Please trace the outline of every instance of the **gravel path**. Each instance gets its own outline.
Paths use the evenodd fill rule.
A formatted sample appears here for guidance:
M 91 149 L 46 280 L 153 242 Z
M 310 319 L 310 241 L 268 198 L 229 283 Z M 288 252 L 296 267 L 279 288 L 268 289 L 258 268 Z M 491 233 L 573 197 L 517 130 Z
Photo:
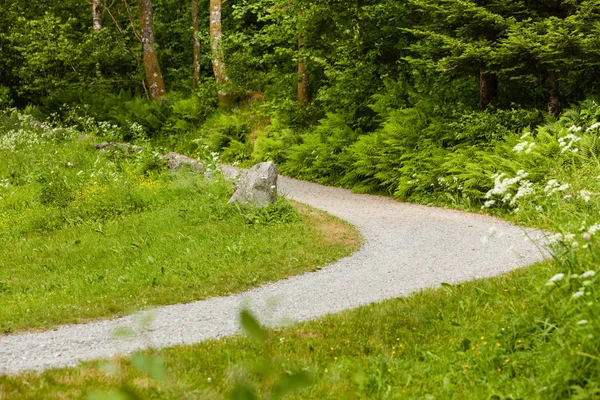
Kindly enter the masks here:
M 365 245 L 354 254 L 318 271 L 298 276 L 237 295 L 215 298 L 188 304 L 162 307 L 152 311 L 152 321 L 136 338 L 118 339 L 114 333 L 116 328 L 127 327 L 139 330 L 145 316 L 141 314 L 114 320 L 78 325 L 61 326 L 57 330 L 40 333 L 11 335 L 0 338 L 0 374 L 12 374 L 24 371 L 76 365 L 81 360 L 89 360 L 127 353 L 150 346 L 160 348 L 182 344 L 196 343 L 206 339 L 238 333 L 237 318 L 241 307 L 248 306 L 267 324 L 302 321 L 371 303 L 407 295 L 420 289 L 439 286 L 443 282 L 452 283 L 497 275 L 541 260 L 543 256 L 537 245 L 530 240 L 542 241 L 542 234 L 532 230 L 524 230 L 490 217 L 397 202 L 385 197 L 353 194 L 349 191 L 281 177 L 279 191 L 288 197 L 335 215 L 355 225 L 365 238 Z M 496 227 L 497 233 L 486 241 L 481 238 L 490 236 L 490 227 Z

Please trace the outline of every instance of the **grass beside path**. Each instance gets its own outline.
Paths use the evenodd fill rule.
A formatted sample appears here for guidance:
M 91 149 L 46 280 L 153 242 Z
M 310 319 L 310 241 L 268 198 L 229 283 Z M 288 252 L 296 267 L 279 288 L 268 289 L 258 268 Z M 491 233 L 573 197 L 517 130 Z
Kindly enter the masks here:
M 159 359 L 164 361 L 166 380 L 158 381 L 150 378 L 127 358 L 118 358 L 110 368 L 103 362 L 87 363 L 78 368 L 23 374 L 16 377 L 0 377 L 0 391 L 6 399 L 78 399 L 90 392 L 111 390 L 128 381 L 142 398 L 180 399 L 187 398 L 220 399 L 232 395 L 235 388 L 250 388 L 261 398 L 266 398 L 280 377 L 303 371 L 314 380 L 309 387 L 285 398 L 306 399 L 342 398 L 397 399 L 464 399 L 559 398 L 562 390 L 568 389 L 567 383 L 586 378 L 577 369 L 577 349 L 563 348 L 565 356 L 556 352 L 551 339 L 555 322 L 562 319 L 560 309 L 553 306 L 561 297 L 547 294 L 545 282 L 555 271 L 549 263 L 543 263 L 496 278 L 440 288 L 330 316 L 288 328 L 268 331 L 266 342 L 261 343 L 241 336 L 160 351 Z
M 304 206 L 298 206 L 299 212 L 283 203 L 269 211 L 258 213 L 257 218 L 284 212 L 289 222 L 248 223 L 248 216 L 233 209 L 215 210 L 214 202 L 226 202 L 226 197 L 205 186 L 198 193 L 170 202 L 168 207 L 131 215 L 118 220 L 90 226 L 81 226 L 5 243 L 7 250 L 0 253 L 0 281 L 5 282 L 6 289 L 0 293 L 0 329 L 4 332 L 13 332 L 30 328 L 49 328 L 58 324 L 82 322 L 93 319 L 119 316 L 147 307 L 193 301 L 208 297 L 239 292 L 258 285 L 316 269 L 349 254 L 360 245 L 361 238 L 353 228 L 339 220 Z

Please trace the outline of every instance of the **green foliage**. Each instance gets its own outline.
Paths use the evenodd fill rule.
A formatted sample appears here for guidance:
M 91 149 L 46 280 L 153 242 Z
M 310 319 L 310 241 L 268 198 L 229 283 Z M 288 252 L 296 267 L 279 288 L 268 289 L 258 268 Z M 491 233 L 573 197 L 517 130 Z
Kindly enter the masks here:
M 322 182 L 335 182 L 341 178 L 348 166 L 348 159 L 344 149 L 355 140 L 356 135 L 348 125 L 342 115 L 328 114 L 326 118 L 322 119 L 312 133 L 308 133 L 301 136 L 301 143 L 291 148 L 287 154 L 287 160 L 281 167 L 282 172 L 288 174 L 306 179 Z
M 233 162 L 250 158 L 251 148 L 249 145 L 250 124 L 236 113 L 228 114 L 221 113 L 216 115 L 207 121 L 202 128 L 199 144 L 206 147 L 208 151 L 215 152 L 222 152 L 222 157 L 224 161 Z

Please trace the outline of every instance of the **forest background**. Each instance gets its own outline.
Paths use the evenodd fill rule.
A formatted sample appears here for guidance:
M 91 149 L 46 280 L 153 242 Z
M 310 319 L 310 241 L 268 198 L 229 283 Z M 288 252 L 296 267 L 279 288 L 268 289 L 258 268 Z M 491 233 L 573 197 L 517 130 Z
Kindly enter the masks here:
M 492 186 L 489 176 L 506 166 L 476 165 L 466 174 L 460 163 L 474 161 L 472 151 L 493 147 L 508 134 L 558 116 L 561 109 L 598 94 L 600 67 L 600 2 L 571 0 L 517 1 L 480 0 L 476 1 L 384 0 L 350 1 L 263 0 L 249 1 L 104 0 L 47 2 L 2 0 L 0 18 L 0 105 L 23 108 L 40 120 L 50 119 L 77 125 L 91 119 L 116 125 L 112 140 L 152 140 L 158 145 L 196 155 L 219 151 L 225 162 L 275 160 L 286 174 L 370 192 L 386 192 L 404 199 L 446 196 L 447 188 L 437 184 L 449 176 L 452 189 L 460 196 L 479 203 Z

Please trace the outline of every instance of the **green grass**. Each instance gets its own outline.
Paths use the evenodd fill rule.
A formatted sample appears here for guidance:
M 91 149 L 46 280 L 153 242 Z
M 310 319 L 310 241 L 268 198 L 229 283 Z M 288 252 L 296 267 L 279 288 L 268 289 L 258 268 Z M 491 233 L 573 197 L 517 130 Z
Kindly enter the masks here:
M 22 145 L 10 149 L 0 147 L 0 154 L 10 163 L 0 168 L 0 269 L 0 332 L 8 333 L 31 329 L 46 329 L 61 324 L 120 316 L 146 307 L 185 302 L 242 291 L 261 284 L 316 269 L 350 253 L 360 245 L 360 237 L 353 227 L 297 204 L 297 209 L 283 201 L 265 210 L 242 209 L 226 203 L 233 191 L 231 182 L 209 182 L 200 174 L 187 170 L 170 173 L 155 155 L 129 155 L 122 152 L 99 153 L 92 147 L 95 137 L 78 139 L 79 132 L 69 132 L 68 137 L 44 136 L 42 128 L 21 121 L 13 121 L 21 129 L 16 131 Z M 335 229 L 335 240 L 329 238 Z
M 546 263 L 493 279 L 476 281 L 435 290 L 429 290 L 409 296 L 326 317 L 289 328 L 270 330 L 264 344 L 245 337 L 236 337 L 161 350 L 167 379 L 159 382 L 150 379 L 127 359 L 115 359 L 119 374 L 107 374 L 103 362 L 87 363 L 80 367 L 0 378 L 0 390 L 7 399 L 17 398 L 32 399 L 42 396 L 49 399 L 81 398 L 85 393 L 118 387 L 122 380 L 133 384 L 143 398 L 180 399 L 187 398 L 218 399 L 229 395 L 238 382 L 244 382 L 264 398 L 279 375 L 305 370 L 313 379 L 312 386 L 288 397 L 300 399 L 341 398 L 374 398 L 381 399 L 430 398 L 446 399 L 477 398 L 562 398 L 561 391 L 566 383 L 586 378 L 577 372 L 577 347 L 557 353 L 552 342 L 552 327 L 564 320 L 560 307 L 555 307 L 561 298 L 547 292 L 545 281 L 557 270 Z

